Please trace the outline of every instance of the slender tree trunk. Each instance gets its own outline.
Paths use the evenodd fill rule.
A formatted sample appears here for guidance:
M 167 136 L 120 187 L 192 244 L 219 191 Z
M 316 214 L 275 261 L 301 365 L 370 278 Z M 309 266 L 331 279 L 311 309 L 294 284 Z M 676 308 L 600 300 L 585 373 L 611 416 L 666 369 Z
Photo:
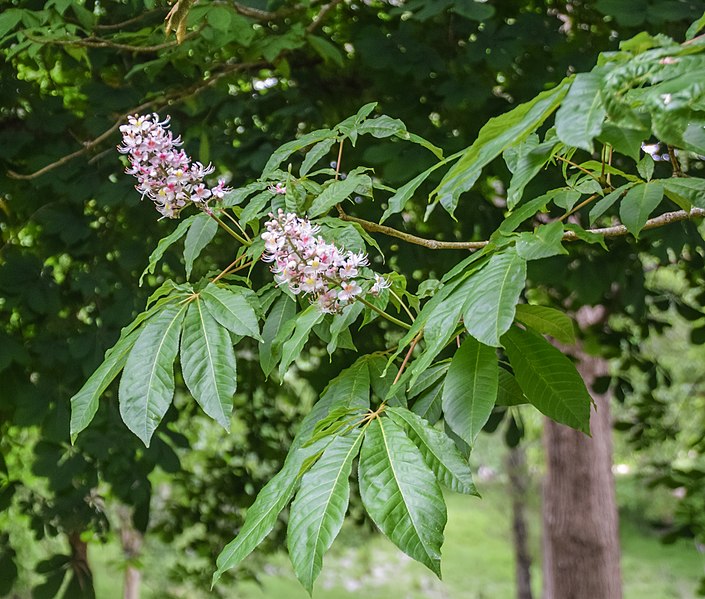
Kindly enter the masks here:
M 527 522 L 525 514 L 527 491 L 529 480 L 524 447 L 520 444 L 516 447 L 510 448 L 507 454 L 507 469 L 510 485 L 510 492 L 512 500 L 512 527 L 514 543 L 517 590 L 517 599 L 533 599 L 531 587 L 531 557 L 528 545 L 528 537 Z
M 596 405 L 591 418 L 591 437 L 549 420 L 546 421 L 544 437 L 547 457 L 547 474 L 544 482 L 543 503 L 543 520 L 544 526 L 543 547 L 544 599 L 621 599 L 620 550 L 618 532 L 618 518 L 612 469 L 612 447 L 610 407 L 610 394 L 601 395 L 591 392 Z M 576 356 L 578 369 L 590 389 L 596 377 L 607 374 L 607 364 L 603 359 L 588 355 L 576 348 L 561 348 Z
M 126 559 L 123 594 L 124 599 L 139 599 L 140 595 L 141 577 L 141 571 L 134 565 L 135 561 L 140 555 L 143 542 L 143 534 L 133 526 L 131 512 L 125 505 L 118 508 L 118 517 L 120 521 L 120 535 L 122 548 Z
M 79 532 L 73 532 L 68 534 L 68 538 L 71 551 L 71 566 L 80 589 L 88 595 L 92 595 L 93 591 L 92 571 L 91 571 L 87 555 L 87 543 L 81 539 Z

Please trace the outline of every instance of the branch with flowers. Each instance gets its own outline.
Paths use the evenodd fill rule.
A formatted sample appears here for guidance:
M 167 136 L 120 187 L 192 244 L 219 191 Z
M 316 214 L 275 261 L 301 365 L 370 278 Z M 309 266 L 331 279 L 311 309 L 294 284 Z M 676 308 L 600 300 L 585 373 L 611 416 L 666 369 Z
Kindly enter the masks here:
M 310 592 L 321 569 L 322 558 L 340 529 L 348 503 L 351 466 L 358 459 L 358 482 L 363 505 L 375 524 L 402 550 L 440 576 L 440 552 L 446 515 L 441 485 L 465 494 L 476 494 L 467 457 L 495 407 L 529 404 L 556 421 L 589 434 L 591 399 L 572 362 L 545 337 L 567 344 L 576 342 L 571 319 L 559 310 L 526 302 L 527 266 L 532 261 L 569 253 L 562 243 L 577 240 L 604 246 L 606 238 L 628 235 L 638 238 L 646 230 L 705 216 L 705 179 L 687 176 L 679 157 L 705 149 L 689 127 L 705 115 L 695 102 L 671 111 L 672 94 L 660 94 L 662 82 L 678 82 L 683 97 L 700 94 L 698 82 L 683 83 L 681 62 L 705 50 L 658 39 L 663 48 L 636 46 L 629 55 L 607 55 L 597 71 L 579 74 L 487 123 L 469 148 L 450 157 L 388 115 L 374 115 L 375 103 L 330 128 L 312 131 L 274 150 L 257 181 L 231 191 L 222 180 L 210 180 L 215 167 L 192 161 L 168 126 L 158 115 L 131 116 L 121 128 L 127 172 L 137 178 L 136 190 L 151 201 L 163 219 L 181 219 L 175 230 L 159 243 L 144 274 L 155 285 L 154 268 L 166 249 L 184 236 L 187 280 L 194 260 L 221 228 L 236 242 L 236 259 L 217 276 L 192 282 L 163 281 L 144 312 L 125 330 L 100 367 L 72 399 L 71 437 L 90 425 L 102 393 L 122 370 L 118 398 L 124 423 L 148 445 L 175 394 L 174 364 L 178 354 L 185 385 L 205 412 L 228 429 L 236 387 L 234 343 L 256 343 L 263 375 L 283 377 L 316 337 L 333 356 L 340 348 L 354 349 L 355 324 L 376 321 L 395 340 L 392 346 L 362 355 L 331 380 L 298 432 L 281 471 L 259 493 L 240 532 L 218 557 L 214 581 L 252 552 L 273 528 L 281 511 L 291 502 L 288 530 L 290 554 L 297 577 Z M 502 156 L 511 174 L 501 224 L 488 240 L 449 241 L 426 239 L 382 224 L 402 212 L 412 218 L 419 210 L 415 199 L 422 196 L 453 215 L 464 194 L 472 189 L 487 165 Z M 437 162 L 398 189 L 391 189 L 360 165 L 341 175 L 343 144 L 356 145 L 363 136 L 418 144 L 437 157 Z M 373 271 L 366 248 L 377 245 L 369 233 L 385 235 L 431 249 L 476 249 L 443 275 L 412 294 L 402 273 Z M 344 203 L 355 197 L 378 197 L 386 206 L 377 223 L 348 214 Z M 524 198 L 526 185 L 549 167 L 561 172 L 564 184 L 533 198 Z M 254 267 L 260 259 L 269 265 L 274 281 L 256 289 L 250 276 L 232 277 L 233 272 Z M 654 158 L 641 150 L 641 142 L 654 136 L 669 152 L 658 177 Z M 605 127 L 630 129 L 630 139 L 641 136 L 637 148 L 601 134 Z M 634 113 L 645 112 L 654 127 L 634 135 Z M 638 157 L 633 169 L 619 170 L 613 156 Z M 636 74 L 630 65 L 637 59 L 646 66 Z M 335 168 L 322 165 L 337 150 Z M 448 434 L 435 426 L 442 418 Z M 182 219 L 192 206 L 197 213 Z

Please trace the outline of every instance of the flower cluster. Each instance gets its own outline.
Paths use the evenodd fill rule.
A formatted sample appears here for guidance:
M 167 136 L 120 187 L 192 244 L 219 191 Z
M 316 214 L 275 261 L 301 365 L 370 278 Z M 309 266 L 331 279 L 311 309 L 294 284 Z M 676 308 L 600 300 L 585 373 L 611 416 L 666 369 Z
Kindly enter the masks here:
M 220 199 L 230 190 L 221 179 L 215 187 L 209 188 L 203 181 L 205 177 L 215 171 L 212 165 L 205 166 L 199 162 L 193 162 L 183 149 L 178 149 L 182 144 L 180 137 L 175 137 L 168 129 L 169 117 L 160 122 L 158 115 L 136 115 L 128 117 L 128 123 L 120 127 L 123 138 L 118 151 L 129 156 L 130 165 L 125 172 L 135 176 L 138 181 L 136 189 L 151 199 L 160 213 L 166 218 L 177 218 L 181 210 L 189 203 L 193 203 L 204 209 L 211 198 Z
M 338 312 L 364 291 L 357 280 L 363 278 L 360 269 L 368 264 L 367 256 L 349 251 L 344 252 L 317 235 L 319 227 L 293 213 L 285 213 L 280 209 L 277 215 L 270 214 L 271 220 L 266 223 L 266 231 L 261 235 L 266 244 L 263 260 L 272 263 L 271 269 L 278 284 L 287 284 L 294 294 L 309 294 L 323 312 L 332 313 Z M 374 274 L 374 282 L 368 292 L 374 295 L 378 294 L 391 284 L 382 276 Z

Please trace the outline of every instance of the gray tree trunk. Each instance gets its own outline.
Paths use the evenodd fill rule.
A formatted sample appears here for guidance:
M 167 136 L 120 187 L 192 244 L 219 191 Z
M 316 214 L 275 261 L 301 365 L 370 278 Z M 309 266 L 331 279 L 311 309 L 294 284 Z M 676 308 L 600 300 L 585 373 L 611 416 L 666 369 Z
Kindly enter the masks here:
M 618 527 L 618 517 L 612 468 L 612 432 L 609 394 L 600 395 L 590 391 L 597 406 L 591 417 L 591 437 L 546 419 L 544 438 L 546 451 L 547 469 L 543 492 L 543 553 L 544 599 L 622 599 Z M 590 389 L 596 377 L 607 374 L 607 364 L 603 359 L 588 355 L 574 348 L 561 348 L 576 356 L 578 369 Z

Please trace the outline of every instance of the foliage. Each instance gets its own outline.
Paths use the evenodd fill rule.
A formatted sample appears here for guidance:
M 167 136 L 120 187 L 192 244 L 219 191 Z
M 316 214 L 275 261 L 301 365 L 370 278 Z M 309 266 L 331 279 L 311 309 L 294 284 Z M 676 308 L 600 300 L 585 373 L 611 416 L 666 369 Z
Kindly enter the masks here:
M 134 466 L 127 460 L 119 477 L 105 444 L 107 432 L 140 462 L 141 508 L 149 506 L 149 474 L 157 464 L 174 459 L 171 445 L 183 442 L 161 418 L 183 427 L 170 405 L 181 378 L 205 413 L 228 428 L 235 393 L 251 393 L 263 378 L 238 375 L 256 352 L 263 374 L 286 382 L 294 366 L 306 377 L 301 352 L 326 347 L 337 358 L 318 372 L 332 381 L 300 428 L 282 470 L 263 488 L 234 541 L 220 554 L 218 575 L 239 562 L 275 527 L 279 513 L 292 500 L 292 556 L 297 574 L 309 591 L 348 504 L 347 476 L 360 449 L 358 477 L 363 502 L 374 521 L 404 550 L 437 572 L 445 515 L 438 483 L 474 493 L 465 458 L 500 395 L 528 402 L 557 420 L 587 431 L 590 401 L 571 364 L 541 336 L 570 341 L 574 332 L 564 316 L 536 304 L 555 304 L 543 281 L 559 289 L 563 282 L 586 303 L 613 279 L 590 285 L 584 268 L 562 281 L 544 275 L 574 257 L 563 244 L 579 239 L 593 244 L 629 232 L 648 245 L 650 227 L 686 218 L 691 207 L 704 209 L 702 178 L 684 177 L 687 161 L 702 153 L 702 41 L 691 28 L 691 41 L 680 44 L 665 36 L 639 35 L 599 59 L 596 69 L 563 79 L 566 63 L 583 72 L 593 62 L 585 39 L 610 32 L 600 15 L 586 8 L 589 36 L 579 28 L 564 38 L 531 3 L 504 7 L 462 3 L 411 4 L 401 9 L 332 4 L 333 24 L 318 32 L 326 13 L 306 3 L 294 11 L 178 2 L 168 20 L 178 39 L 163 42 L 155 25 L 167 12 L 159 7 L 136 21 L 149 25 L 138 31 L 119 24 L 133 17 L 138 4 L 88 11 L 81 4 L 11 7 L 0 20 L 9 72 L 23 93 L 7 104 L 5 119 L 20 131 L 5 159 L 24 174 L 52 162 L 54 174 L 37 178 L 40 190 L 58 201 L 36 210 L 25 205 L 13 218 L 3 259 L 4 310 L 11 314 L 6 351 L 15 404 L 8 409 L 17 427 L 57 419 L 52 457 L 78 455 L 86 463 L 85 482 L 70 488 L 75 504 L 95 486 L 94 472 L 133 489 Z M 235 251 L 222 233 L 203 246 L 204 214 L 182 221 L 147 260 L 143 245 L 154 245 L 154 230 L 114 161 L 104 167 L 114 180 L 61 159 L 72 150 L 64 131 L 71 128 L 97 145 L 117 127 L 100 132 L 116 113 L 159 109 L 181 103 L 173 123 L 203 160 L 217 162 L 220 176 L 233 177 L 224 165 L 238 165 L 234 193 L 213 208 L 223 230 L 241 227 L 245 234 Z M 257 238 L 265 215 L 280 208 L 316 218 L 327 241 L 356 252 L 378 242 L 388 257 L 390 289 L 344 313 L 321 316 L 284 288 L 268 285 L 268 274 L 254 264 L 264 248 Z M 77 448 L 66 446 L 66 397 L 79 387 L 83 372 L 65 376 L 67 360 L 99 355 L 118 338 L 118 327 L 146 305 L 72 402 L 71 433 Z M 536 44 L 538 25 L 576 52 L 556 69 L 544 91 L 545 73 L 536 53 L 513 52 Z M 425 85 L 419 62 L 442 76 L 442 85 L 425 88 L 424 101 L 444 113 L 428 121 L 402 101 L 407 84 Z M 98 402 L 124 367 L 117 398 L 123 420 L 150 449 L 123 440 L 114 403 Z M 476 207 L 467 199 L 486 194 L 493 178 L 509 180 L 505 216 L 487 201 Z M 666 143 L 676 178 L 641 153 L 643 141 Z M 607 225 L 617 213 L 625 226 L 589 231 L 572 214 L 594 202 L 591 219 Z M 148 301 L 134 285 L 145 262 L 147 285 L 161 285 Z M 488 92 L 501 75 L 499 94 L 526 101 L 502 115 L 505 100 Z M 23 394 L 35 397 L 36 416 L 20 421 Z M 367 94 L 384 99 L 384 109 L 409 123 L 381 114 L 380 106 L 369 102 L 350 117 Z M 323 511 L 310 511 L 313 488 L 329 492 Z M 422 246 L 452 250 L 434 262 L 419 258 Z M 447 43 L 444 29 L 427 26 L 450 20 L 461 43 Z M 341 93 L 348 75 L 354 90 L 372 78 L 377 84 L 362 94 Z M 41 376 L 28 386 L 25 363 L 42 362 Z M 494 117 L 467 124 L 466 113 L 482 106 Z M 401 219 L 426 239 L 378 223 Z M 213 271 L 223 254 L 238 261 L 220 275 Z M 173 244 L 184 237 L 185 281 Z M 486 61 L 472 50 L 499 37 Z M 51 98 L 59 96 L 67 109 L 54 119 Z M 7 195 L 23 193 L 21 177 L 8 184 Z M 469 404 L 458 400 L 461 389 L 477 390 Z M 46 347 L 74 347 L 47 360 Z M 302 122 L 298 137 L 276 149 L 272 140 L 285 141 Z M 439 205 L 460 219 L 447 222 L 434 208 Z M 412 52 L 403 65 L 388 72 L 399 54 Z M 39 153 L 32 145 L 38 135 L 50 140 Z M 344 148 L 343 161 L 327 166 L 337 148 Z M 600 262 L 601 250 L 589 248 L 587 262 Z M 683 212 L 661 215 L 669 201 Z M 444 413 L 447 433 L 432 427 Z M 446 273 L 415 291 L 413 280 L 437 278 Z M 391 485 L 399 491 L 394 502 L 385 501 Z M 460 149 L 486 120 L 470 148 Z M 74 525 L 80 530 L 92 526 L 86 517 Z M 541 65 L 535 78 L 520 72 Z M 355 347 L 361 355 L 356 361 L 345 351 Z M 698 17 L 685 3 L 682 16 Z M 625 278 L 623 263 L 610 266 Z M 78 436 L 97 412 L 99 420 Z M 358 21 L 344 17 L 356 9 Z M 336 90 L 330 103 L 324 90 Z

